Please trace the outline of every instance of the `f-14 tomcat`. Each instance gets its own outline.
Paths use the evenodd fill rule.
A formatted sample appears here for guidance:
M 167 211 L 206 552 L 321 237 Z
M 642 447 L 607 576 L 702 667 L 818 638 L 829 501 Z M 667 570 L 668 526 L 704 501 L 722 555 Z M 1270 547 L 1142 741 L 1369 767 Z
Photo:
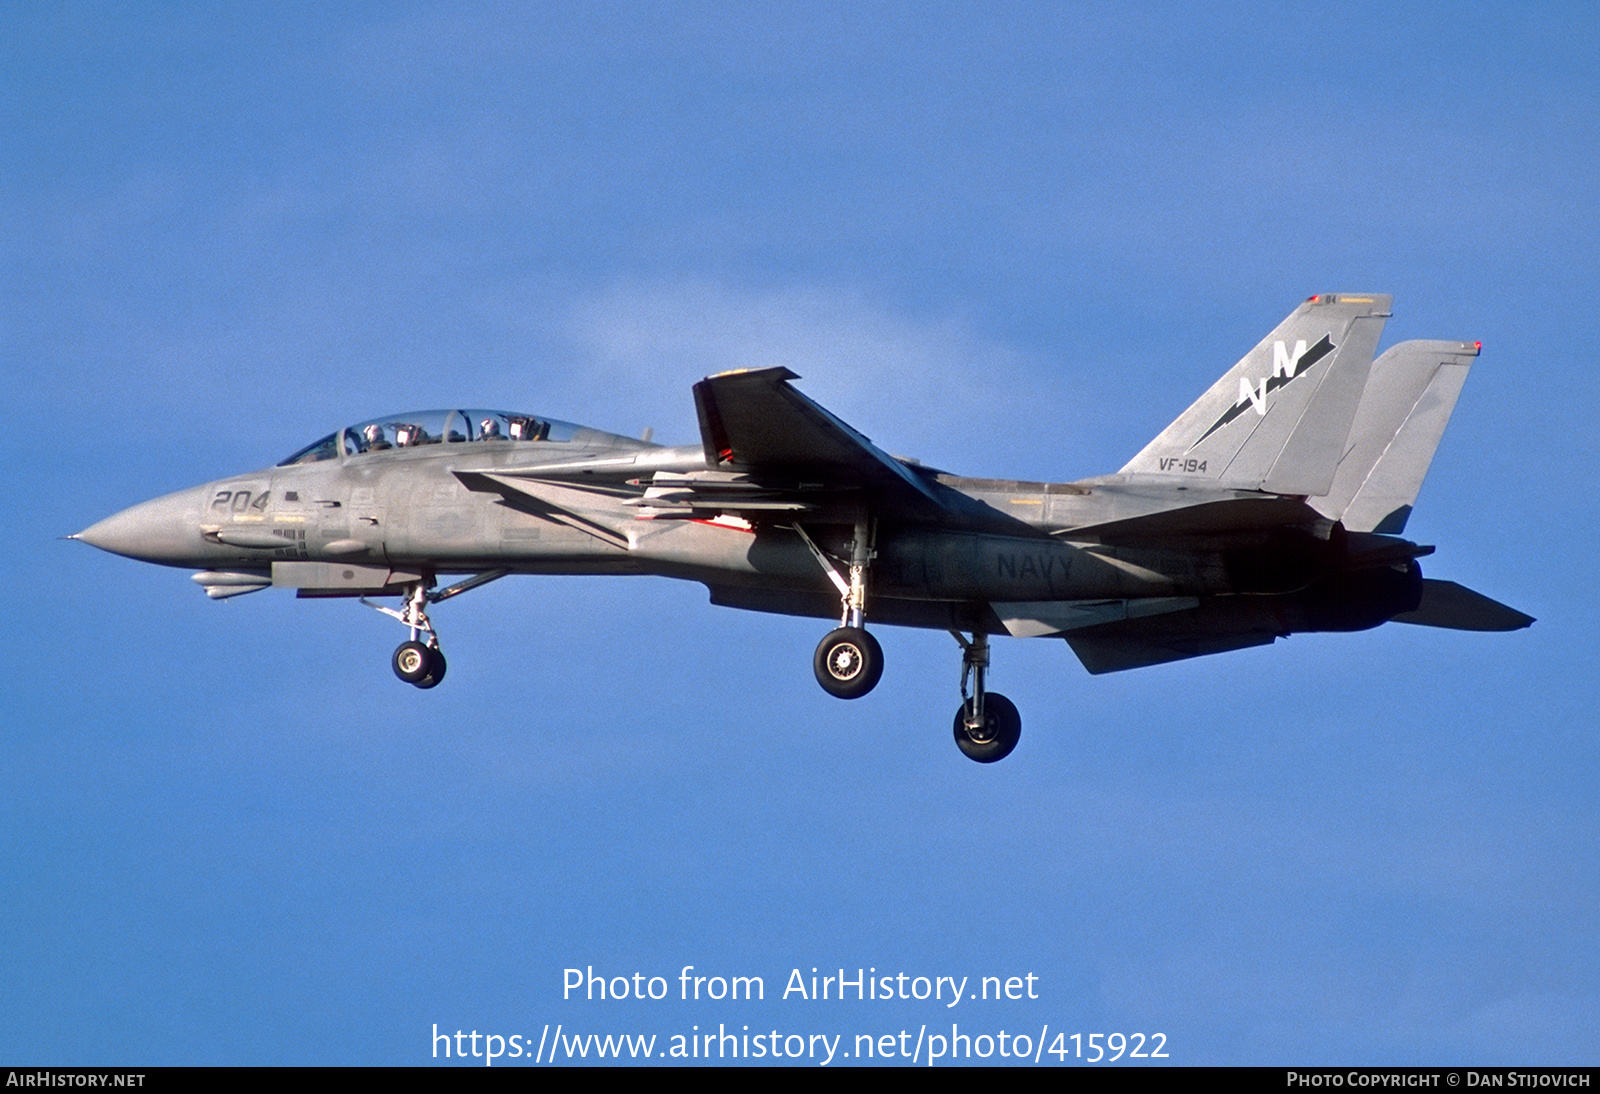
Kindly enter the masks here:
M 792 386 L 798 376 L 782 366 L 720 373 L 693 385 L 701 443 L 667 447 L 528 414 L 468 408 L 382 416 L 333 432 L 269 468 L 172 493 L 111 516 L 73 537 L 122 556 L 199 571 L 192 578 L 214 599 L 282 586 L 304 597 L 356 597 L 398 619 L 411 633 L 392 656 L 395 674 L 422 689 L 439 684 L 447 666 L 427 607 L 509 574 L 653 574 L 705 583 L 715 605 L 837 620 L 812 659 L 817 682 L 839 699 L 864 697 L 881 678 L 884 654 L 864 622 L 950 630 L 964 657 L 954 738 L 967 757 L 989 763 L 1009 755 L 1021 733 L 1017 707 L 985 686 L 990 635 L 1064 638 L 1091 674 L 1110 672 L 1272 643 L 1295 632 L 1363 630 L 1390 620 L 1469 630 L 1517 630 L 1532 618 L 1453 583 L 1422 578 L 1417 559 L 1434 551 L 1400 535 L 1479 345 L 1452 341 L 1406 341 L 1373 358 L 1391 301 L 1388 295 L 1313 295 L 1116 474 L 1064 483 L 965 478 L 890 455 Z M 370 603 L 371 597 L 400 597 L 398 609 Z

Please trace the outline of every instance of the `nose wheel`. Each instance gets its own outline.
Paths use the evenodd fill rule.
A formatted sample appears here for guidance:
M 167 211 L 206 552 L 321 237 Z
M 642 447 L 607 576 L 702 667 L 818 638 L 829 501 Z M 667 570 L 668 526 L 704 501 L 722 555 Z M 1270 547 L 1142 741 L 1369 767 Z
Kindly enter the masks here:
M 437 646 L 425 644 L 419 641 L 408 641 L 398 646 L 393 655 L 392 666 L 398 678 L 421 689 L 433 688 L 443 679 L 447 665 L 444 656 Z
M 425 587 L 419 582 L 408 594 L 405 607 L 399 612 L 380 607 L 379 610 L 392 615 L 410 628 L 411 638 L 397 647 L 392 658 L 392 668 L 399 679 L 420 689 L 432 688 L 442 681 L 446 671 L 446 661 L 439 647 L 437 636 L 425 611 L 428 595 Z

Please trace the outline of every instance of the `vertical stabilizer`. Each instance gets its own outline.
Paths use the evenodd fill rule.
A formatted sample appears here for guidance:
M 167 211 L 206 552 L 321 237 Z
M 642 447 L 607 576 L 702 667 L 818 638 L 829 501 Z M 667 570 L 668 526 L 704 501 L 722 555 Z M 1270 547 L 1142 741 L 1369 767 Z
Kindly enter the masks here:
M 1328 492 L 1351 430 L 1392 298 L 1384 294 L 1323 294 L 1308 299 L 1121 470 L 1123 474 L 1175 475 L 1239 489 L 1257 489 L 1281 494 L 1315 496 Z
M 1340 463 L 1330 493 L 1312 504 L 1327 517 L 1342 521 L 1348 530 L 1397 534 L 1402 531 L 1471 366 L 1479 351 L 1477 343 L 1421 340 L 1397 344 L 1376 360 L 1352 429 L 1348 451 Z

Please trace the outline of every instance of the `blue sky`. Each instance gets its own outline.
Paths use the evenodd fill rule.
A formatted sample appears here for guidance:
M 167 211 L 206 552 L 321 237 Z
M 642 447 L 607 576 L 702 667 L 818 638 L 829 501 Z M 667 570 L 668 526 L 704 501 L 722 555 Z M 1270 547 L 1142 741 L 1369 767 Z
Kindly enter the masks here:
M 538 1039 L 541 1031 L 679 1034 L 721 1026 L 853 1037 L 920 1030 L 1165 1033 L 1173 1063 L 1593 1063 L 1600 1028 L 1593 555 L 1596 374 L 1589 362 L 1600 237 L 1600 103 L 1595 15 L 1577 3 L 1462 12 L 1457 5 L 750 5 L 632 3 L 559 5 L 12 5 L 0 41 L 1 239 L 10 590 L 0 807 L 0 1059 L 20 1064 L 429 1063 L 432 1027 Z M 451 676 L 426 694 L 398 684 L 387 665 L 400 628 L 358 605 L 266 594 L 213 604 L 186 577 L 57 540 L 141 499 L 274 461 L 337 426 L 411 406 L 504 405 L 678 444 L 697 439 L 689 385 L 720 368 L 788 364 L 806 392 L 890 450 L 969 474 L 1067 480 L 1115 470 L 1306 296 L 1323 290 L 1394 293 L 1386 338 L 1480 338 L 1485 344 L 1407 532 L 1440 549 L 1424 566 L 1539 617 L 1529 632 L 1476 636 L 1393 625 L 1358 635 L 1301 635 L 1267 649 L 1091 679 L 1059 641 L 997 641 L 991 682 L 1023 710 L 1023 744 L 992 769 L 965 762 L 949 740 L 961 660 L 949 635 L 879 628 L 889 668 L 872 696 L 846 705 L 820 692 L 808 669 L 821 624 L 712 609 L 699 585 L 579 578 L 506 580 L 439 607 Z M 793 968 L 1037 978 L 1038 1000 L 813 1003 L 779 998 Z M 657 1003 L 563 1000 L 563 969 L 665 977 L 675 996 Z M 767 999 L 746 1005 L 676 999 L 681 967 L 765 979 Z

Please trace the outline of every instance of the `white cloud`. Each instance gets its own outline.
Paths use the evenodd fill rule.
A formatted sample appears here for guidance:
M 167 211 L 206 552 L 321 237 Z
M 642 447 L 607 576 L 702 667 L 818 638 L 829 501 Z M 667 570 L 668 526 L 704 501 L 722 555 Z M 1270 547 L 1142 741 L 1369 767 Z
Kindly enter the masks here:
M 620 282 L 607 290 L 577 299 L 555 322 L 553 331 L 583 364 L 582 390 L 566 393 L 573 404 L 598 405 L 627 419 L 645 407 L 658 406 L 660 439 L 683 444 L 695 437 L 688 385 L 703 376 L 728 369 L 787 366 L 804 378 L 799 388 L 890 451 L 939 464 L 972 459 L 976 450 L 998 443 L 1004 448 L 1036 411 L 1029 406 L 1041 364 L 1017 350 L 987 339 L 959 316 L 912 317 L 894 313 L 860 293 L 820 287 L 737 288 L 710 281 Z

